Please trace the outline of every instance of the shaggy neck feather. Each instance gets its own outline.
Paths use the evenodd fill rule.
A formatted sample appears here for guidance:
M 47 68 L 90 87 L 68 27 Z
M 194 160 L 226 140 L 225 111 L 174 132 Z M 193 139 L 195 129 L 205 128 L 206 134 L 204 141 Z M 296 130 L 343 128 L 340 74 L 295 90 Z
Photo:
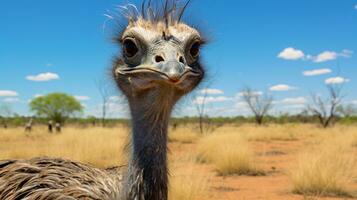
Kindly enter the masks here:
M 129 165 L 127 181 L 127 200 L 168 200 L 168 181 L 167 158 L 167 141 L 168 123 L 172 108 L 176 100 L 166 93 L 163 95 L 159 94 L 145 95 L 137 96 L 129 100 L 132 117 L 132 122 L 133 126 L 132 133 L 132 157 L 129 162 Z

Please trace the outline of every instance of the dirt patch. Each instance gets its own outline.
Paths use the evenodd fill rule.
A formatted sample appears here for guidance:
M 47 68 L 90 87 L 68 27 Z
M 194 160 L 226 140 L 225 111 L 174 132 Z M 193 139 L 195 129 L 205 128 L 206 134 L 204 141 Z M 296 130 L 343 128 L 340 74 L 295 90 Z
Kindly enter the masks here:
M 305 149 L 307 143 L 311 143 L 308 138 L 302 140 L 286 141 L 278 141 L 260 142 L 262 141 L 250 142 L 258 156 L 259 156 L 260 162 L 266 172 L 266 176 L 219 176 L 211 165 L 197 163 L 198 170 L 202 173 L 206 173 L 210 177 L 210 186 L 208 192 L 208 196 L 203 199 L 206 200 L 339 200 L 350 199 L 352 198 L 340 197 L 329 197 L 305 196 L 291 193 L 292 189 L 291 181 L 288 175 L 288 170 L 297 158 L 297 154 Z M 171 145 L 171 153 L 176 154 L 177 153 L 183 155 L 187 152 L 195 152 L 196 147 L 196 143 L 188 144 L 174 144 Z M 357 181 L 352 187 L 357 192 Z

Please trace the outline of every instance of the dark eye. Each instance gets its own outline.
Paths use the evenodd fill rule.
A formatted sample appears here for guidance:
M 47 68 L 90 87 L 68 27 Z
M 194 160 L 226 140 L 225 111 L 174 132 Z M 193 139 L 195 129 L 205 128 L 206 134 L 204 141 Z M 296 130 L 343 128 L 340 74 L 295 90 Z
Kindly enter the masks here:
M 190 54 L 193 58 L 197 58 L 199 55 L 200 51 L 200 47 L 201 45 L 199 41 L 197 41 L 193 43 L 190 50 Z
M 125 39 L 123 42 L 123 50 L 126 57 L 130 58 L 134 56 L 138 53 L 139 50 L 136 44 L 133 39 Z

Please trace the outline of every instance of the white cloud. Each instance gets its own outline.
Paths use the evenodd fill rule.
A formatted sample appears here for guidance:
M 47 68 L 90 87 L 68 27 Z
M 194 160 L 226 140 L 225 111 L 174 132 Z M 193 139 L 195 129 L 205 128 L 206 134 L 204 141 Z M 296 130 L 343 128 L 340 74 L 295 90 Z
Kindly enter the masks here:
M 120 97 L 118 96 L 111 96 L 110 98 L 109 96 L 109 101 L 115 102 L 120 100 Z
M 290 48 L 285 48 L 280 54 L 279 52 L 278 58 L 289 60 L 294 60 L 303 59 L 304 57 L 305 56 L 303 51 L 289 47 Z
M 206 103 L 204 104 L 212 103 L 223 102 L 232 100 L 232 98 L 223 96 L 214 97 L 210 97 L 198 96 L 197 98 L 196 96 L 196 100 L 195 98 L 193 102 L 194 104 L 198 104 L 200 105 Z
M 249 107 L 247 103 L 243 101 L 240 101 L 235 104 L 235 108 L 236 108 L 240 110 L 244 110 L 249 108 Z
M 325 80 L 325 84 L 331 85 L 332 84 L 341 84 L 349 82 L 351 80 L 341 77 L 333 77 L 329 78 Z
M 37 75 L 30 75 L 26 77 L 27 80 L 40 82 L 56 80 L 60 79 L 59 75 L 54 73 L 48 72 L 46 73 L 41 73 Z
M 328 74 L 332 72 L 332 70 L 327 68 L 322 68 L 324 69 L 319 69 L 304 71 L 303 74 L 305 76 L 315 76 L 319 75 Z
M 263 92 L 259 91 L 252 91 L 251 93 L 250 91 L 250 96 L 260 96 L 264 93 Z M 242 97 L 248 95 L 246 92 L 240 92 L 236 95 L 238 95 L 238 97 Z
M 106 114 L 108 118 L 129 118 L 129 113 L 128 106 L 127 102 L 121 101 L 123 102 L 119 102 L 111 101 L 109 98 L 109 101 L 105 104 L 107 113 Z M 100 103 L 95 105 L 91 105 L 83 104 L 82 102 L 82 107 L 83 105 L 86 109 L 86 111 L 85 115 L 87 116 L 91 116 L 102 117 L 103 105 L 104 104 Z M 112 100 L 114 99 L 113 97 Z
M 287 91 L 296 89 L 297 88 L 284 84 L 277 84 L 279 85 L 275 85 L 271 87 L 270 86 L 270 91 Z
M 303 111 L 301 109 L 306 108 L 306 105 L 302 104 L 290 104 L 288 105 L 282 106 L 283 110 L 286 110 L 284 111 L 288 113 L 292 113 L 296 112 L 295 113 L 299 111 Z M 292 110 L 290 109 L 298 109 L 300 110 Z
M 90 100 L 90 97 L 86 96 L 75 96 L 76 99 L 80 101 L 86 101 Z
M 42 97 L 45 95 L 39 94 L 35 94 L 34 96 L 35 98 Z
M 122 102 L 126 99 L 122 96 L 113 96 L 109 97 L 109 102 Z
M 312 61 L 318 63 L 334 60 L 340 57 L 348 58 L 352 56 L 353 52 L 353 51 L 346 49 L 342 50 L 340 53 L 333 51 L 324 51 L 321 53 L 315 56 L 311 55 L 305 55 L 303 51 L 290 47 L 285 49 L 280 53 L 279 52 L 278 58 L 289 60 L 299 60 L 299 59 Z
M 6 98 L 2 101 L 4 102 L 9 103 L 19 102 L 21 100 L 19 98 L 9 97 L 10 98 Z
M 209 88 L 207 88 L 200 90 L 200 93 L 203 94 L 216 95 L 220 94 L 224 94 L 224 92 L 222 90 Z
M 338 56 L 339 55 L 335 52 L 331 51 L 325 51 L 321 53 L 312 59 L 314 60 L 313 61 L 317 63 L 324 62 L 332 60 L 335 60 Z
M 109 115 L 115 115 L 122 114 L 126 114 L 127 111 L 128 113 L 128 107 L 126 103 L 116 103 L 111 102 L 107 103 L 107 111 Z M 101 110 L 101 107 L 100 108 Z
M 346 49 L 344 49 L 340 54 L 339 52 L 339 56 L 347 58 L 350 58 L 354 52 L 350 50 Z
M 281 103 L 288 104 L 294 104 L 292 105 L 301 104 L 305 104 L 307 101 L 305 97 L 297 97 L 295 98 L 286 98 L 281 101 Z
M 310 55 L 306 56 L 307 61 L 308 60 L 312 60 L 314 62 L 319 63 L 334 60 L 338 58 L 339 57 L 350 58 L 352 56 L 353 52 L 353 51 L 345 49 L 339 53 L 332 51 L 325 51 L 321 53 L 316 56 L 312 56 Z
M 16 91 L 6 90 L 0 90 L 0 97 L 14 97 L 18 96 L 18 93 Z

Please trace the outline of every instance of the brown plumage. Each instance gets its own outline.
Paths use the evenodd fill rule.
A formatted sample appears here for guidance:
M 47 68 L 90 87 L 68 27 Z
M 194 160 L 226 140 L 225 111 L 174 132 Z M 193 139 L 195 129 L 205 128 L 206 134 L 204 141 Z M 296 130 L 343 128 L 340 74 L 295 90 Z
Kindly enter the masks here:
M 43 158 L 36 158 L 29 160 L 14 160 L 0 161 L 0 200 L 18 200 L 22 199 L 31 200 L 35 199 L 42 200 L 56 199 L 61 200 L 81 199 L 102 200 L 118 200 L 122 185 L 122 176 L 118 170 L 116 174 L 111 171 L 100 170 L 88 165 L 63 159 Z

